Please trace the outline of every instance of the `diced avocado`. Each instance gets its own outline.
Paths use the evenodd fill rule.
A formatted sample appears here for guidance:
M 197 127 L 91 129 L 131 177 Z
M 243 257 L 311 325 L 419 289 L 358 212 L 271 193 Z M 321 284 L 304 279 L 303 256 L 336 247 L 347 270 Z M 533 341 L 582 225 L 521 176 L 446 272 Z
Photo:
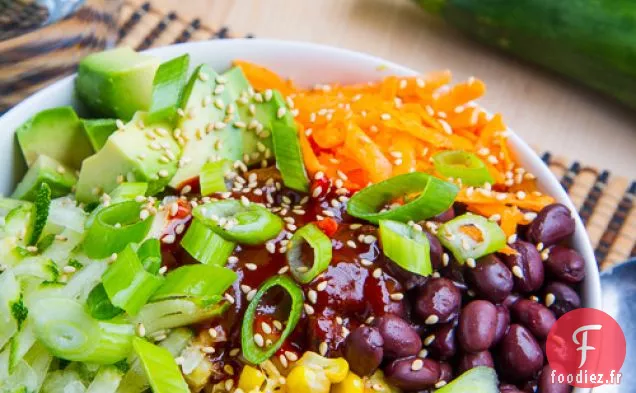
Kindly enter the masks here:
M 159 60 L 151 56 L 140 54 L 127 47 L 122 47 L 89 55 L 80 62 L 76 82 L 76 91 L 79 99 L 91 112 L 95 117 L 118 118 L 128 122 L 137 111 L 144 111 L 150 108 L 153 78 L 160 62 Z
M 51 194 L 53 198 L 64 196 L 70 193 L 77 180 L 74 170 L 67 167 L 55 160 L 47 156 L 40 155 L 34 163 L 29 169 L 23 179 L 17 186 L 11 198 L 13 198 L 30 201 L 34 201 L 36 195 L 39 189 L 40 183 L 47 183 L 51 189 Z
M 109 136 L 117 130 L 117 121 L 114 119 L 82 119 L 81 121 L 86 135 L 95 152 L 99 151 L 104 145 Z
M 161 122 L 174 125 L 177 115 L 177 111 L 181 107 L 184 90 L 187 80 L 190 56 L 186 54 L 163 63 L 158 68 L 153 81 L 153 87 L 151 105 L 147 117 L 147 124 Z
M 97 202 L 102 192 L 111 193 L 121 182 L 144 182 L 148 183 L 147 195 L 153 195 L 161 191 L 168 183 L 176 171 L 177 163 L 181 153 L 177 142 L 172 138 L 170 129 L 167 125 L 157 124 L 150 126 L 145 126 L 145 113 L 140 112 L 121 130 L 111 135 L 102 149 L 97 153 L 84 161 L 76 188 L 76 197 L 78 201 L 86 203 Z
M 80 120 L 71 106 L 65 106 L 44 110 L 38 113 L 21 125 L 15 132 L 17 139 L 28 166 L 34 163 L 39 155 L 45 155 L 73 169 L 79 169 L 83 160 L 94 152 L 91 145 L 83 130 Z
M 464 373 L 435 392 L 442 393 L 462 393 L 466 392 L 477 393 L 497 393 L 499 392 L 497 375 L 494 369 L 487 367 L 476 367 Z
M 181 133 L 179 140 L 183 147 L 183 152 L 180 167 L 170 183 L 171 187 L 176 188 L 188 180 L 198 176 L 203 165 L 207 162 L 222 158 L 228 159 L 233 161 L 241 159 L 243 150 L 242 143 L 242 134 L 235 124 L 238 119 L 235 107 L 230 98 L 230 92 L 225 88 L 224 84 L 218 83 L 217 75 L 208 65 L 201 65 L 196 69 L 184 91 L 184 108 L 185 116 L 181 117 L 177 125 Z
M 255 95 L 249 82 L 239 67 L 234 67 L 222 75 L 227 81 L 227 85 L 237 105 L 240 121 L 247 126 L 242 128 L 243 150 L 243 160 L 249 165 L 256 163 L 264 159 L 272 158 L 271 122 L 276 119 L 279 108 L 286 106 L 284 101 L 276 100 L 273 91 L 259 93 Z

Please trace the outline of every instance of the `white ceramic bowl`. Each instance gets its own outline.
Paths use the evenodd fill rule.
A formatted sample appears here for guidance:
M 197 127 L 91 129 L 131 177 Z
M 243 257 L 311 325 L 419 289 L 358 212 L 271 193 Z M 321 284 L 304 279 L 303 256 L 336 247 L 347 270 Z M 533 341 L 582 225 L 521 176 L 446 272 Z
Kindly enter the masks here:
M 192 66 L 205 62 L 217 70 L 226 70 L 234 59 L 244 59 L 269 67 L 284 76 L 291 78 L 300 85 L 312 85 L 316 83 L 339 82 L 350 83 L 376 80 L 386 75 L 416 75 L 415 71 L 376 57 L 337 48 L 306 43 L 255 39 L 237 39 L 187 43 L 149 50 L 148 53 L 166 60 L 186 53 L 190 53 Z M 0 194 L 9 195 L 23 174 L 24 166 L 13 133 L 20 124 L 37 112 L 51 107 L 74 104 L 73 84 L 74 76 L 70 76 L 31 96 L 0 118 L 0 156 L 4 165 L 0 173 Z M 509 140 L 510 146 L 524 166 L 537 176 L 542 191 L 552 196 L 575 212 L 576 210 L 563 189 L 547 167 L 529 146 L 513 133 Z M 579 216 L 575 216 L 576 231 L 572 244 L 585 258 L 587 275 L 582 287 L 583 303 L 585 307 L 601 308 L 601 295 L 599 275 L 591 244 Z M 579 393 L 586 390 L 574 390 Z M 447 66 L 452 69 L 453 64 Z

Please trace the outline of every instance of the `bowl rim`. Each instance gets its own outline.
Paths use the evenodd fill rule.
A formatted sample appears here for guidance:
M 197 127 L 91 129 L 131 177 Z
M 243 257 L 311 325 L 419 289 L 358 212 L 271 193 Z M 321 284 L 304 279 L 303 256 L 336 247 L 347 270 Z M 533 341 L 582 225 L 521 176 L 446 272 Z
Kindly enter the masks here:
M 260 50 L 269 46 L 283 47 L 287 50 L 296 51 L 300 56 L 303 52 L 330 57 L 338 57 L 350 60 L 368 63 L 378 68 L 382 67 L 383 71 L 378 73 L 378 77 L 385 75 L 400 75 L 409 76 L 421 74 L 413 69 L 373 55 L 356 51 L 322 44 L 275 39 L 245 38 L 213 40 L 189 42 L 149 49 L 142 52 L 165 59 L 185 53 L 191 53 L 202 50 L 221 51 L 228 47 L 242 47 L 246 54 L 251 50 Z M 535 173 L 537 177 L 541 176 L 541 183 L 550 189 L 549 194 L 559 202 L 564 204 L 572 211 L 575 222 L 575 238 L 578 243 L 575 247 L 584 258 L 586 271 L 585 285 L 587 289 L 584 295 L 584 307 L 601 309 L 601 295 L 600 276 L 591 242 L 576 208 L 557 179 L 533 149 L 512 130 L 508 128 L 510 132 L 509 142 L 522 160 L 528 162 L 542 173 Z M 4 129 L 3 124 L 19 124 L 33 114 L 35 109 L 43 107 L 40 103 L 41 99 L 52 91 L 62 89 L 74 79 L 77 74 L 72 74 L 31 95 L 0 117 L 0 130 Z M 573 390 L 578 393 L 586 392 L 590 390 L 581 388 Z

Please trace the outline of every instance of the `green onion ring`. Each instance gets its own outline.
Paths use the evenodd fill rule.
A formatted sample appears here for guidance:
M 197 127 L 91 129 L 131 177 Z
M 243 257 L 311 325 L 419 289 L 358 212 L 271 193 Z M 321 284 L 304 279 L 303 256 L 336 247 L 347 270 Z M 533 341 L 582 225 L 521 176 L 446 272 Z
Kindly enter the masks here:
M 475 154 L 459 150 L 453 151 L 443 151 L 436 154 L 432 157 L 435 168 L 439 173 L 447 177 L 451 177 L 457 179 L 461 179 L 463 185 L 472 186 L 481 186 L 487 183 L 494 183 L 493 178 L 488 169 L 482 160 L 478 158 Z
M 407 271 L 423 276 L 427 276 L 431 274 L 433 269 L 430 258 L 430 245 L 426 234 L 406 224 L 395 221 L 387 220 L 381 220 L 379 224 L 379 231 L 381 244 L 383 252 L 388 258 Z
M 291 239 L 287 249 L 286 257 L 291 273 L 296 280 L 302 284 L 306 284 L 310 282 L 327 268 L 332 258 L 332 246 L 331 239 L 326 235 L 314 224 L 310 223 L 297 230 Z M 303 263 L 302 247 L 303 243 L 308 243 L 311 247 L 313 251 L 313 259 L 311 268 L 307 268 Z

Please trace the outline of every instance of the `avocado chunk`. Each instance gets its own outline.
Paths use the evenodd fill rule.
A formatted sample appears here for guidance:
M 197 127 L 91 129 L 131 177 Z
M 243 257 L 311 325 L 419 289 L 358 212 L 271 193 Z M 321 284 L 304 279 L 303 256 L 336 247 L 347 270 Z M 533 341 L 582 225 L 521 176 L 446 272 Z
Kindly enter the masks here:
M 247 79 L 239 67 L 234 67 L 223 74 L 233 98 L 236 102 L 240 121 L 247 126 L 241 129 L 243 144 L 243 159 L 247 165 L 252 165 L 264 159 L 270 159 L 273 155 L 271 124 L 276 118 L 279 108 L 286 106 L 284 101 L 277 100 L 273 91 L 255 93 Z
M 159 60 L 151 56 L 140 54 L 127 47 L 122 47 L 89 55 L 80 62 L 76 82 L 76 90 L 78 98 L 90 111 L 95 117 L 118 118 L 128 122 L 137 111 L 144 111 L 150 108 L 153 79 L 160 62 Z
M 183 147 L 183 152 L 177 172 L 170 182 L 170 187 L 177 188 L 185 182 L 198 176 L 205 163 L 219 159 L 240 160 L 243 153 L 242 134 L 236 126 L 238 119 L 236 107 L 231 100 L 230 91 L 226 89 L 222 79 L 208 65 L 201 65 L 195 71 L 191 77 L 184 91 L 184 115 L 179 119 L 175 133 L 179 134 L 178 141 Z
M 182 98 L 187 79 L 189 63 L 189 55 L 186 54 L 163 63 L 158 68 L 153 81 L 152 102 L 146 120 L 149 124 L 160 122 L 174 125 L 177 116 L 177 112 L 181 105 Z
M 466 392 L 477 393 L 497 393 L 499 392 L 497 376 L 493 368 L 488 367 L 476 367 L 464 373 L 446 385 L 436 391 L 438 393 L 462 393 Z
M 73 169 L 79 169 L 83 160 L 94 152 L 91 145 L 83 130 L 80 120 L 71 106 L 64 106 L 41 111 L 21 125 L 15 132 L 18 142 L 28 166 L 33 165 L 39 155 L 45 155 Z
M 34 201 L 41 183 L 47 183 L 51 189 L 51 196 L 54 198 L 65 196 L 70 193 L 77 180 L 74 170 L 65 166 L 57 161 L 47 156 L 40 155 L 32 166 L 31 166 L 22 180 L 17 186 L 11 197 L 17 199 L 30 201 Z
M 82 119 L 81 121 L 86 135 L 95 152 L 99 151 L 105 144 L 109 136 L 117 130 L 117 121 L 114 119 Z
M 147 195 L 153 195 L 163 190 L 177 170 L 177 165 L 181 152 L 179 146 L 172 136 L 170 126 L 161 123 L 150 126 L 145 125 L 145 112 L 140 112 L 120 130 L 111 135 L 99 152 L 85 160 L 82 166 L 76 188 L 76 197 L 78 201 L 86 203 L 97 202 L 102 193 L 111 193 L 120 184 L 124 182 L 143 182 L 148 183 Z

